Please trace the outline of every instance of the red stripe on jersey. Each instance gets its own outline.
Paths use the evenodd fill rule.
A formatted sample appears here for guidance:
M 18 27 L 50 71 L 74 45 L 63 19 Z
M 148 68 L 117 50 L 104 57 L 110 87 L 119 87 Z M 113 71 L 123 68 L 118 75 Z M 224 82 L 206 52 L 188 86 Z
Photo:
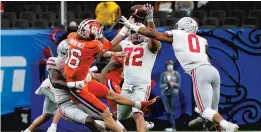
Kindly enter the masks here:
M 48 63 L 48 61 L 46 65 L 56 66 L 56 64 Z
M 49 61 L 55 62 L 55 60 L 51 59 L 46 60 Z

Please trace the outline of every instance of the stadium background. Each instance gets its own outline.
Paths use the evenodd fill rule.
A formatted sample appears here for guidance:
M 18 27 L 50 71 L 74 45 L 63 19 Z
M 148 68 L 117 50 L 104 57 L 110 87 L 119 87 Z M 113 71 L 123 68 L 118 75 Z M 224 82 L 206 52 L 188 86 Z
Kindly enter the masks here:
M 225 118 L 229 120 L 237 123 L 241 126 L 241 130 L 261 130 L 261 79 L 261 32 L 260 28 L 261 24 L 261 2 L 210 2 L 198 10 L 196 7 L 192 12 L 192 16 L 199 22 L 200 28 L 198 34 L 206 38 L 209 42 L 210 47 L 209 54 L 212 64 L 219 70 L 222 82 L 221 87 L 220 111 Z M 64 32 L 60 24 L 60 2 L 17 2 L 3 2 L 4 8 L 4 13 L 1 13 L 1 79 L 1 121 L 2 130 L 19 131 L 27 127 L 42 111 L 42 105 L 44 97 L 35 95 L 34 92 L 41 82 L 47 75 L 44 71 L 46 57 L 56 56 L 56 48 L 58 43 Z M 189 130 L 186 124 L 197 116 L 193 111 L 195 105 L 193 99 L 191 78 L 187 76 L 177 62 L 174 68 L 181 73 L 181 83 L 179 102 L 176 106 L 176 116 L 177 130 Z M 67 18 L 78 22 L 85 18 L 94 17 L 94 9 L 99 2 L 67 2 Z M 156 81 L 157 85 L 152 91 L 152 96 L 160 95 L 159 80 L 159 75 L 164 69 L 164 65 L 165 61 L 171 59 L 176 62 L 171 46 L 163 42 L 163 47 L 159 53 L 153 69 L 152 79 Z M 169 15 L 164 12 L 154 13 L 157 30 L 162 31 L 170 30 L 183 12 L 175 12 Z M 163 130 L 167 123 L 163 105 L 160 102 L 157 107 L 147 116 L 149 120 L 154 121 L 155 125 L 154 130 Z M 58 130 L 86 130 L 85 127 L 68 122 L 62 120 L 58 125 Z M 133 5 L 146 3 L 144 2 L 115 2 L 120 6 L 122 14 L 128 17 L 130 13 L 128 9 Z M 113 30 L 104 30 L 104 36 L 110 40 L 116 35 L 118 29 L 122 26 L 117 24 Z M 106 65 L 108 59 L 101 58 L 96 61 L 96 65 L 101 69 Z M 46 130 L 50 123 L 50 121 L 39 127 L 39 130 Z M 131 122 L 128 126 L 133 129 Z

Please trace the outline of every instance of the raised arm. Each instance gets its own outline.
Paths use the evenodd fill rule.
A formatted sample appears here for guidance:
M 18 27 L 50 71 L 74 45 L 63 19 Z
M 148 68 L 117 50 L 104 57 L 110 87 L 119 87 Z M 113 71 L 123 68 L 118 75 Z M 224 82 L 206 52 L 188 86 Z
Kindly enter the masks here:
M 173 42 L 173 38 L 168 36 L 163 33 L 156 31 L 155 29 L 142 27 L 138 26 L 135 25 L 130 23 L 123 15 L 121 18 L 123 24 L 130 29 L 143 35 L 157 40 L 171 43 Z
M 111 60 L 102 71 L 101 74 L 100 82 L 103 83 L 104 83 L 104 81 L 106 77 L 109 72 L 117 69 L 121 67 L 121 64 L 118 62 L 114 60 Z
M 144 5 L 149 11 L 148 15 L 146 17 L 148 25 L 148 28 L 156 29 L 153 18 L 153 11 L 154 9 L 152 5 L 151 7 L 151 4 L 146 3 L 148 4 Z M 152 52 L 155 54 L 160 50 L 161 46 L 161 42 L 153 38 L 149 38 L 149 48 L 151 51 Z

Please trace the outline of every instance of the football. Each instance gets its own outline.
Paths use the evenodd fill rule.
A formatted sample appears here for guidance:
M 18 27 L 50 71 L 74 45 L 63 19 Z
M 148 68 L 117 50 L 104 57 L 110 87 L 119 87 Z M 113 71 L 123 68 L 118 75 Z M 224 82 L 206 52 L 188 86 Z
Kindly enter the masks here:
M 137 22 L 142 22 L 146 19 L 145 18 L 149 12 L 149 10 L 143 5 L 134 5 L 131 9 L 131 14 L 133 17 L 136 23 Z

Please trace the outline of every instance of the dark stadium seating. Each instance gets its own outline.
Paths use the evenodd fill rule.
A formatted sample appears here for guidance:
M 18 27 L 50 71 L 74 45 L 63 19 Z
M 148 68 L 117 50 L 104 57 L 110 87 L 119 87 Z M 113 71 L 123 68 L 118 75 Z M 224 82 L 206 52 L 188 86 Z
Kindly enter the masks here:
M 33 12 L 37 14 L 41 14 L 43 11 L 42 12 L 42 7 L 39 5 L 28 5 L 27 8 L 27 12 Z
M 246 13 L 247 16 L 245 17 L 249 17 L 248 16 L 249 11 L 255 9 L 255 4 L 252 4 L 248 3 L 250 4 L 244 3 L 239 3 L 241 4 L 236 4 L 235 7 L 235 9 L 242 10 Z
M 67 11 L 75 12 L 76 13 L 80 13 L 82 11 L 82 7 L 79 5 L 68 5 L 67 7 Z
M 195 7 L 193 11 L 191 12 L 191 16 L 198 22 L 199 26 L 204 26 L 225 27 L 231 25 L 239 27 L 250 27 L 252 26 L 261 27 L 261 20 L 260 22 L 261 14 L 261 6 L 260 2 L 251 2 L 253 1 L 245 2 L 216 2 L 210 1 L 204 6 L 199 8 Z M 5 12 L 0 14 L 3 20 L 8 20 L 10 25 L 9 28 L 12 28 L 12 26 L 16 20 L 26 20 L 29 22 L 30 26 L 34 26 L 34 22 L 38 20 L 43 20 L 48 21 L 48 26 L 51 27 L 51 25 L 56 25 L 55 22 L 60 22 L 59 19 L 61 19 L 60 14 L 60 2 L 58 1 L 10 1 L 4 1 Z M 67 1 L 67 21 L 69 22 L 73 20 L 81 21 L 86 18 L 95 18 L 95 7 L 100 2 L 78 1 L 80 2 L 71 1 Z M 187 15 L 185 11 L 175 11 L 175 8 L 172 13 L 170 13 L 163 11 L 154 12 L 155 24 L 158 26 L 171 26 L 174 25 L 167 22 L 173 21 L 169 18 L 180 18 Z M 236 17 L 238 20 L 230 19 L 225 19 L 229 17 Z M 123 6 L 120 12 L 127 12 Z M 237 21 L 239 22 L 234 24 L 232 25 L 232 21 Z M 218 26 L 214 21 L 218 20 Z M 218 18 L 213 21 L 212 17 Z M 247 22 L 244 21 L 246 17 Z M 118 4 L 121 6 L 123 4 Z M 8 28 L 7 26 L 4 27 Z
M 251 17 L 261 18 L 261 10 L 251 10 L 249 14 L 250 18 Z
M 203 26 L 214 26 L 215 28 L 219 27 L 219 22 L 217 18 L 213 17 L 207 17 L 209 18 L 205 18 L 203 22 Z
M 170 17 L 166 19 L 163 21 L 163 26 L 170 26 L 174 27 L 174 26 L 179 19 L 180 18 Z
M 254 17 L 247 17 L 249 18 L 245 18 L 244 22 L 245 20 L 244 25 L 256 25 L 254 26 L 259 27 L 259 19 Z
M 180 18 L 188 16 L 187 15 L 186 11 L 173 11 L 171 15 L 173 17 Z
M 89 18 L 93 18 L 94 16 L 93 12 L 82 12 L 80 13 L 78 18 L 81 19 Z
M 22 20 L 26 20 L 31 23 L 33 23 L 36 19 L 36 14 L 32 12 L 22 12 L 20 15 L 20 19 Z
M 208 25 L 204 25 L 199 28 L 206 29 L 213 29 L 217 27 L 215 26 Z
M 75 12 L 71 11 L 67 11 L 67 21 L 69 22 L 75 19 L 76 17 L 75 16 Z
M 235 17 L 239 19 L 239 25 L 242 25 L 244 22 L 245 14 L 243 10 L 234 10 L 230 12 L 230 17 Z
M 30 28 L 29 22 L 26 20 L 16 20 L 14 23 L 13 28 L 18 28 L 23 29 Z
M 242 25 L 241 28 L 257 28 L 257 26 L 255 25 Z
M 1 18 L 5 20 L 14 21 L 16 20 L 16 14 L 13 12 L 5 12 L 1 13 Z
M 61 8 L 60 10 L 60 4 L 56 5 L 51 5 L 47 6 L 47 11 L 50 12 L 60 12 Z
M 221 28 L 225 29 L 236 28 L 238 27 L 234 25 L 222 25 Z
M 10 28 L 10 25 L 9 20 L 1 20 L 1 29 L 6 29 Z
M 237 27 L 239 27 L 239 22 L 238 18 L 234 17 L 228 17 L 226 18 L 225 19 L 223 25 L 224 26 L 225 25 L 229 25 Z
M 191 17 L 195 18 L 193 17 L 195 17 L 199 19 L 200 20 L 201 20 L 200 22 L 199 20 L 200 26 L 202 23 L 202 19 L 203 21 L 207 16 L 207 12 L 203 10 L 194 10 L 193 12 L 192 10 Z
M 154 13 L 154 17 L 160 19 L 161 21 L 165 20 L 168 16 L 169 13 L 164 11 L 159 11 Z
M 36 28 L 43 29 L 48 29 L 49 28 L 48 23 L 48 21 L 44 20 L 36 20 L 33 25 L 35 29 Z
M 220 21 L 218 22 L 223 23 L 224 20 L 226 16 L 226 12 L 222 10 L 214 10 L 210 12 L 210 17 L 215 17 Z
M 45 12 L 43 13 L 42 13 L 40 18 L 46 20 L 50 23 L 54 22 L 56 19 L 56 13 L 54 12 Z

